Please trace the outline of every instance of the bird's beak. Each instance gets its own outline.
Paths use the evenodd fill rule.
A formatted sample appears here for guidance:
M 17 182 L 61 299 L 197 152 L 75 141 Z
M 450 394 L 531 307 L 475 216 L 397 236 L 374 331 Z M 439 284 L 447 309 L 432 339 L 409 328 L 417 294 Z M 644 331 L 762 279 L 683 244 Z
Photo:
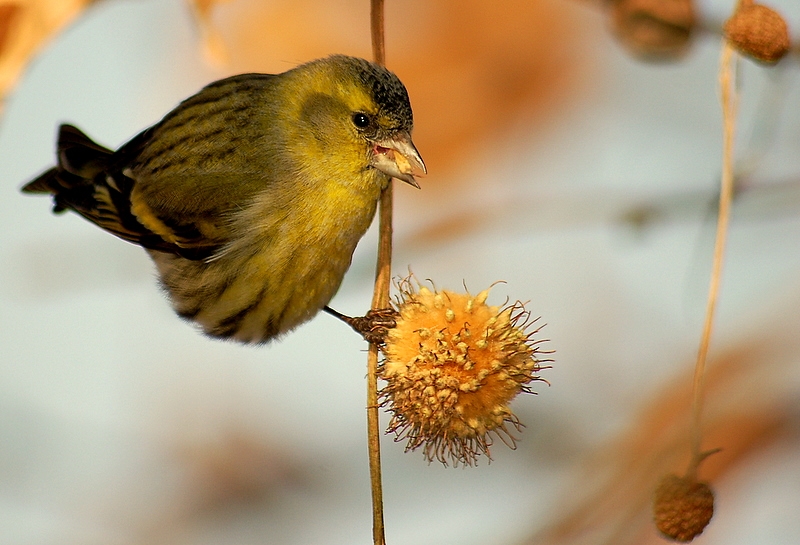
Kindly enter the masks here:
M 390 176 L 403 181 L 417 188 L 420 187 L 414 178 L 414 170 L 420 170 L 423 175 L 427 173 L 425 165 L 413 143 L 409 133 L 404 131 L 390 138 L 374 142 L 371 163 L 373 167 Z

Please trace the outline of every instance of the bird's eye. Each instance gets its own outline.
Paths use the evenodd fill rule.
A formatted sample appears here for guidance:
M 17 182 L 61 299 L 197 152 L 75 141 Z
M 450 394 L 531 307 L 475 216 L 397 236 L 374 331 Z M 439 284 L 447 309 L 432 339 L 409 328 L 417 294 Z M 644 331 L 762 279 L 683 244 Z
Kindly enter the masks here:
M 353 114 L 352 119 L 353 122 L 356 127 L 362 129 L 367 128 L 371 123 L 371 119 L 365 114 L 361 112 L 356 112 L 358 113 Z

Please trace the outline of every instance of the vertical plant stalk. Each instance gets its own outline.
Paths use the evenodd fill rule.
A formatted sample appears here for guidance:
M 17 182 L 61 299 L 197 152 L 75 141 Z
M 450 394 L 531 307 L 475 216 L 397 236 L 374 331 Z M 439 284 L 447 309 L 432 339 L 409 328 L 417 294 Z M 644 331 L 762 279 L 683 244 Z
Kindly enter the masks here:
M 384 519 L 380 449 L 380 429 L 377 376 L 378 378 L 378 346 L 372 342 L 369 347 L 367 363 L 367 417 L 368 451 L 371 491 L 373 527 L 373 545 L 385 545 Z M 389 307 L 389 293 L 391 274 L 393 191 L 393 181 L 391 179 L 381 195 L 379 207 L 379 236 L 375 283 L 372 304 L 372 309 L 383 309 Z M 385 65 L 384 30 L 384 0 L 371 0 L 371 38 L 374 62 L 380 65 Z
M 696 478 L 698 464 L 711 452 L 701 453 L 702 434 L 701 429 L 701 417 L 703 401 L 703 378 L 714 320 L 721 278 L 731 205 L 734 187 L 734 144 L 737 101 L 735 86 L 735 78 L 737 55 L 729 42 L 725 40 L 721 57 L 719 78 L 723 119 L 723 149 L 721 183 L 717 226 L 712 268 L 705 320 L 693 380 L 693 390 L 691 436 L 692 461 L 690 462 L 689 475 Z
M 371 37 L 373 57 L 375 63 L 382 66 L 385 65 L 385 49 L 384 26 L 384 0 L 371 0 Z

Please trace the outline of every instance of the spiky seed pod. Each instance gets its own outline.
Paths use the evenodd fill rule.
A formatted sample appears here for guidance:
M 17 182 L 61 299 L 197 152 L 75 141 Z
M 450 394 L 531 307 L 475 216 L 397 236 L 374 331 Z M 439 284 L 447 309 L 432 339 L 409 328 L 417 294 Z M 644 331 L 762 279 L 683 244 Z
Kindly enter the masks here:
M 659 484 L 654 495 L 653 512 L 656 526 L 663 535 L 676 541 L 685 542 L 691 541 L 705 529 L 713 515 L 714 503 L 714 495 L 708 484 L 688 477 L 682 477 L 672 474 L 664 477 Z
M 696 16 L 693 0 L 609 0 L 612 30 L 621 43 L 633 54 L 646 60 L 671 60 L 682 57 L 688 49 L 693 31 L 696 25 Z
M 738 51 L 765 63 L 774 63 L 781 59 L 789 51 L 790 41 L 787 23 L 779 13 L 769 7 L 755 3 L 750 0 L 742 3 L 734 14 L 724 25 L 724 35 Z
M 398 440 L 408 439 L 406 450 L 412 450 L 424 445 L 424 455 L 430 461 L 435 459 L 446 465 L 448 461 L 472 465 L 480 454 L 490 455 L 493 433 L 512 448 L 516 445 L 508 425 L 519 431 L 521 424 L 507 405 L 519 392 L 531 392 L 528 383 L 541 379 L 537 374 L 542 368 L 538 343 L 531 338 L 538 330 L 528 331 L 533 322 L 521 302 L 501 308 L 486 305 L 489 289 L 475 296 L 444 290 L 440 292 L 421 287 L 416 291 L 408 279 L 401 283 L 396 306 L 400 315 L 396 326 L 388 334 L 384 348 L 385 360 L 380 371 L 386 384 L 381 393 L 382 402 L 393 414 L 388 431 L 395 433 Z

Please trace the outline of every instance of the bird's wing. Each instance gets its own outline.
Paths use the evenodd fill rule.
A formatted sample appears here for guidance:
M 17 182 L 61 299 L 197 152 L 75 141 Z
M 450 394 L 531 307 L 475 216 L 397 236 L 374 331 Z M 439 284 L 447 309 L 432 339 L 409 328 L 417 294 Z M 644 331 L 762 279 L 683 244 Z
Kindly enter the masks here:
M 61 125 L 57 145 L 58 155 L 58 164 L 24 186 L 21 190 L 28 193 L 49 193 L 53 195 L 55 213 L 70 209 L 107 231 L 123 239 L 150 249 L 173 253 L 192 259 L 203 259 L 215 253 L 225 242 L 204 237 L 188 223 L 176 222 L 174 226 L 176 235 L 169 240 L 152 229 L 135 214 L 132 197 L 136 182 L 114 166 L 116 153 L 95 143 L 78 129 L 70 125 Z
M 265 177 L 252 157 L 253 145 L 242 149 L 241 144 L 248 139 L 265 137 L 255 122 L 254 96 L 270 77 L 261 75 L 243 75 L 216 82 L 185 101 L 158 124 L 142 132 L 115 152 L 95 143 L 77 128 L 69 125 L 61 125 L 58 142 L 58 164 L 22 188 L 24 192 L 53 194 L 55 212 L 71 209 L 114 235 L 152 250 L 174 253 L 190 259 L 205 259 L 217 253 L 231 238 L 229 219 L 232 213 L 246 205 L 255 193 L 263 189 Z
M 114 154 L 114 170 L 133 182 L 130 192 L 130 210 L 145 227 L 165 240 L 183 247 L 204 246 L 210 241 L 223 244 L 231 239 L 231 217 L 251 203 L 255 195 L 267 188 L 274 178 L 276 135 L 271 133 L 269 91 L 274 75 L 246 74 L 215 82 L 183 102 L 158 124 L 137 136 Z

